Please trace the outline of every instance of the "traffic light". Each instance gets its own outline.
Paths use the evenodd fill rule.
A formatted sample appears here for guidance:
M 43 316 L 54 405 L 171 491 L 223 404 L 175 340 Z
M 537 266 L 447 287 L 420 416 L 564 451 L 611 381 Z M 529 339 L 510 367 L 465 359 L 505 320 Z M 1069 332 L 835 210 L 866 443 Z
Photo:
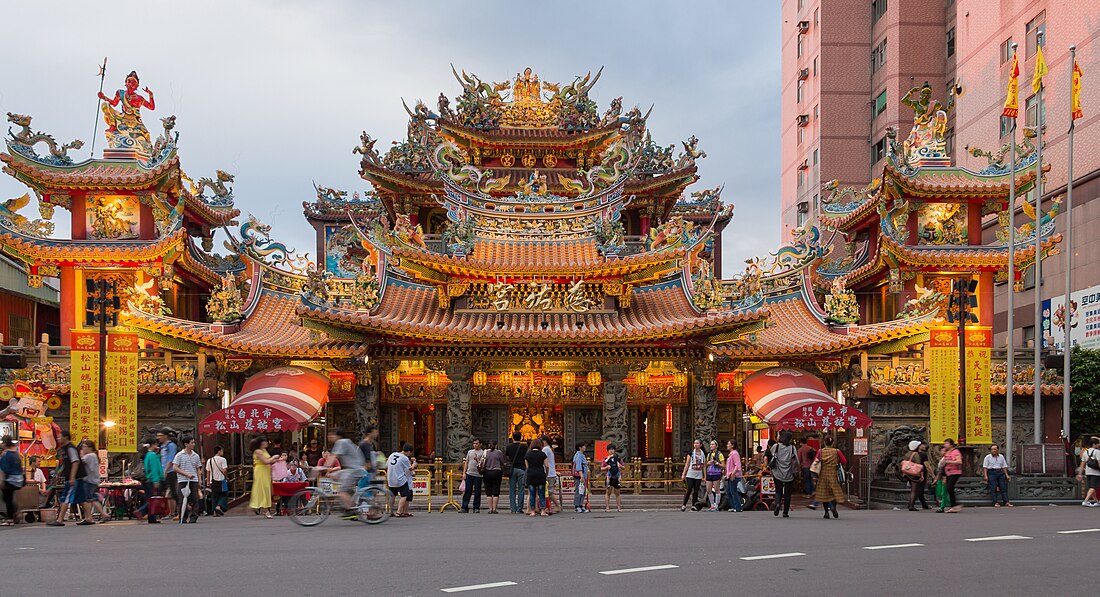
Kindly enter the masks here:
M 27 367 L 27 363 L 25 355 L 19 354 L 0 354 L 0 369 L 24 369 Z
M 971 310 L 977 308 L 977 299 L 975 295 L 978 285 L 978 281 L 973 279 L 958 279 L 953 282 L 953 286 L 946 315 L 949 323 L 978 323 L 978 318 Z

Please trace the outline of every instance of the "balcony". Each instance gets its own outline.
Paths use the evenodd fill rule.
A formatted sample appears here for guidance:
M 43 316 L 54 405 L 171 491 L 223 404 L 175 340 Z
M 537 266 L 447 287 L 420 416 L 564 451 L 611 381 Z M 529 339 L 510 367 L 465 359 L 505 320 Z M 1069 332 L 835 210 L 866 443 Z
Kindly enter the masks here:
M 199 388 L 201 379 L 198 355 L 183 355 L 160 349 L 140 349 L 139 354 L 138 377 L 138 393 L 148 395 L 194 395 Z M 26 358 L 28 367 L 21 370 L 0 370 L 0 383 L 9 383 L 16 380 L 44 382 L 49 391 L 56 394 L 67 394 L 70 388 L 71 370 L 70 358 L 71 346 L 51 346 L 41 343 L 35 346 L 1 346 L 0 352 L 11 354 L 23 354 Z

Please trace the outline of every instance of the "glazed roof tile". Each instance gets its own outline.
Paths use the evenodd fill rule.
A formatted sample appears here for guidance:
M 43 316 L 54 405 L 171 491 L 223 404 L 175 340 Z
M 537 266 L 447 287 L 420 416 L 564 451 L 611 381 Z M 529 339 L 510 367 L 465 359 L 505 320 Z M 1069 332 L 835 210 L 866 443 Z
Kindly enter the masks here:
M 252 310 L 235 333 L 224 333 L 215 330 L 212 324 L 190 321 L 138 312 L 124 312 L 122 320 L 128 326 L 174 338 L 235 353 L 263 356 L 296 355 L 307 357 L 347 357 L 363 353 L 359 343 L 326 339 L 314 341 L 309 330 L 299 325 L 299 317 L 294 313 L 300 301 L 298 296 L 279 292 L 265 288 L 261 290 Z
M 23 256 L 45 261 L 64 261 L 111 262 L 122 261 L 131 263 L 155 260 L 161 258 L 180 244 L 186 236 L 186 231 L 182 229 L 157 240 L 93 241 L 44 239 L 22 235 L 6 230 L 0 230 L 0 245 L 11 251 Z
M 927 395 L 929 391 L 929 384 L 890 384 L 872 383 L 871 388 L 873 393 L 881 395 Z M 1041 393 L 1048 396 L 1055 395 L 1061 396 L 1063 392 L 1063 386 L 1060 382 L 1056 384 L 1040 384 Z M 1013 384 L 1013 391 L 1015 395 L 1022 396 L 1032 395 L 1034 391 L 1034 384 Z M 990 384 L 990 394 L 995 395 L 1006 395 L 1007 384 Z
M 463 311 L 438 308 L 436 288 L 393 280 L 388 283 L 380 306 L 372 313 L 328 309 L 303 304 L 297 312 L 305 318 L 381 335 L 388 334 L 426 339 L 483 342 L 518 341 L 610 342 L 627 340 L 647 341 L 715 334 L 762 319 L 767 315 L 766 310 L 719 313 L 700 313 L 691 305 L 678 281 L 635 289 L 630 307 L 619 312 L 577 313 L 501 313 L 493 311 Z M 576 326 L 578 321 L 584 321 L 583 327 Z
M 815 316 L 799 295 L 794 295 L 789 298 L 769 302 L 770 315 L 767 328 L 756 333 L 756 341 L 751 343 L 745 340 L 716 347 L 713 352 L 720 356 L 747 357 L 761 357 L 823 353 L 856 349 L 916 335 L 928 329 L 923 321 L 901 320 L 843 328 L 834 331 Z
M 178 169 L 180 156 L 174 155 L 150 169 L 143 167 L 135 160 L 92 160 L 73 166 L 58 167 L 39 164 L 16 155 L 0 152 L 0 160 L 6 164 L 4 171 L 14 176 L 32 180 L 44 186 L 60 189 L 99 189 L 103 188 L 124 189 L 139 189 L 151 186 L 173 169 Z

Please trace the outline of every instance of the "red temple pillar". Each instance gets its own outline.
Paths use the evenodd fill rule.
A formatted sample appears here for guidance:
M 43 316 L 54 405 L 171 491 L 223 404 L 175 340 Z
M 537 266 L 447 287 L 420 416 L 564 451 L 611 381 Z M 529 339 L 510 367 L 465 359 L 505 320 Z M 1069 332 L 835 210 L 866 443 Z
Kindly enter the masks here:
M 76 314 L 78 301 L 83 296 L 82 289 L 78 283 L 77 270 L 72 266 L 61 266 L 60 271 L 60 342 L 61 346 L 71 346 L 71 330 L 78 325 Z
M 647 214 L 641 216 L 640 221 L 640 234 L 643 236 L 648 236 L 650 229 L 650 216 Z

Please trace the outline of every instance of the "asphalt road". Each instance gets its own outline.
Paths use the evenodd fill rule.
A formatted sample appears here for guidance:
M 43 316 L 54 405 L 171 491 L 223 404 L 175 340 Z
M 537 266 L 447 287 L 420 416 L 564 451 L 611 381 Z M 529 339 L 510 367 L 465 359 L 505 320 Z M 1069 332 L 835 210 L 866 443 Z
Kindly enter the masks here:
M 1018 507 L 1014 508 L 970 508 L 959 514 L 841 510 L 841 520 L 823 520 L 818 512 L 800 509 L 789 519 L 775 518 L 769 513 L 648 512 L 561 514 L 546 519 L 506 514 L 425 514 L 372 526 L 332 519 L 315 528 L 301 528 L 284 519 L 267 520 L 249 516 L 203 519 L 195 525 L 118 522 L 90 527 L 49 528 L 39 525 L 0 528 L 0 595 L 84 594 L 143 595 L 369 595 L 444 595 L 444 590 L 494 583 L 516 584 L 455 592 L 465 595 L 723 595 L 744 594 L 769 595 L 1051 595 L 1096 594 L 1100 549 L 1100 510 L 1077 507 Z

